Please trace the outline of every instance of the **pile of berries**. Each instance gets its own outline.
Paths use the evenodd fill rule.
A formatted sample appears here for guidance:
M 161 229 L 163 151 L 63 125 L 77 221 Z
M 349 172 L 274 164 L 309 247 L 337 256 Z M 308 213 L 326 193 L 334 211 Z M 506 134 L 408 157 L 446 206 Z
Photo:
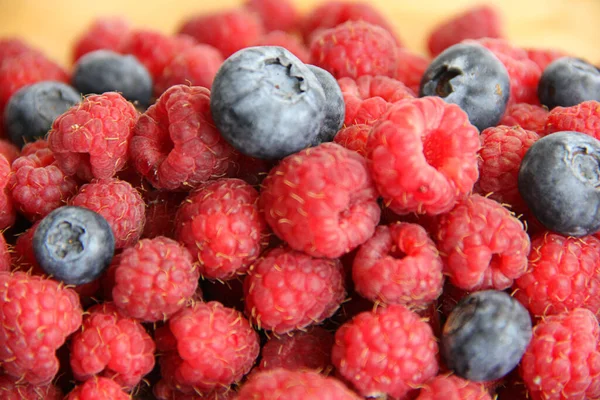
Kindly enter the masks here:
M 289 0 L 248 0 L 238 8 L 189 17 L 172 36 L 136 26 L 121 18 L 99 18 L 75 42 L 70 72 L 18 38 L 0 38 L 0 395 L 1 399 L 329 400 L 373 398 L 404 399 L 600 399 L 600 71 L 587 61 L 553 49 L 520 48 L 507 41 L 499 12 L 491 6 L 478 6 L 453 16 L 429 34 L 429 58 L 408 50 L 383 14 L 365 2 L 328 1 L 303 16 Z

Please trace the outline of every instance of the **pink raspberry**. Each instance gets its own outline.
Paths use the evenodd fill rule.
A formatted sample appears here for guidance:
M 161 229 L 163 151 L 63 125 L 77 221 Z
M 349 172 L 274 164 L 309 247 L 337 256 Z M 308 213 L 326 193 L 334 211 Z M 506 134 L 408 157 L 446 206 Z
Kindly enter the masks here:
M 355 125 L 351 125 L 341 129 L 334 138 L 334 142 L 365 157 L 367 156 L 366 149 L 368 138 L 371 131 L 371 126 L 364 124 L 359 124 Z
M 548 109 L 541 106 L 524 103 L 516 103 L 508 105 L 504 115 L 497 125 L 518 126 L 526 130 L 532 131 L 540 135 L 545 135 L 546 124 L 549 113 Z

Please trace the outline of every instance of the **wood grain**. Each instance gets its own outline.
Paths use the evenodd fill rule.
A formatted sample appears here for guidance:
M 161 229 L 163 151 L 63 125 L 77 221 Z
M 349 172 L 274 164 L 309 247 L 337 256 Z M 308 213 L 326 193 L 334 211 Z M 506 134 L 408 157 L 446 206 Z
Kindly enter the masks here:
M 71 60 L 71 48 L 73 41 L 95 17 L 103 15 L 123 15 L 130 19 L 134 26 L 155 29 L 167 33 L 174 32 L 183 19 L 194 14 L 240 5 L 243 0 L 176 0 L 172 1 L 160 0 L 0 0 L 0 37 L 20 36 L 32 44 L 45 50 L 50 57 L 68 66 Z M 600 48 L 597 41 L 600 36 L 600 0 L 503 0 L 493 2 L 501 11 L 504 17 L 507 36 L 515 43 L 522 46 L 559 48 L 594 62 L 600 62 Z M 471 0 L 373 0 L 369 1 L 386 14 L 408 47 L 425 54 L 425 41 L 432 28 L 445 18 L 481 1 Z M 324 0 L 297 0 L 296 4 L 304 13 Z

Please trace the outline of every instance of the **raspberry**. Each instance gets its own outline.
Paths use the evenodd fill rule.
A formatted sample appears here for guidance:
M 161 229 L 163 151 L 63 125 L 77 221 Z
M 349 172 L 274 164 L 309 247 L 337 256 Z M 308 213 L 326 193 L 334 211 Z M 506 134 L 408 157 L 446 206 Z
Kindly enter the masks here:
M 378 225 L 375 235 L 360 247 L 354 259 L 352 270 L 352 277 L 357 293 L 373 302 L 392 303 L 402 304 L 415 309 L 425 308 L 441 295 L 444 278 L 442 274 L 442 261 L 433 242 L 424 228 L 416 224 L 404 223 L 397 223 L 389 226 Z
M 0 272 L 0 329 L 0 362 L 4 371 L 12 376 L 34 385 L 48 385 L 59 370 L 59 362 L 54 352 L 64 344 L 67 337 L 81 326 L 82 311 L 77 294 L 55 281 L 17 271 L 12 273 Z
M 199 271 L 204 278 L 226 280 L 244 274 L 266 246 L 267 226 L 258 208 L 258 192 L 248 184 L 241 180 L 233 178 L 225 178 L 210 182 L 200 187 L 185 200 L 180 207 L 176 216 L 176 236 L 180 242 L 184 244 L 198 262 Z
M 55 385 L 38 386 L 25 383 L 7 375 L 0 375 L 0 397 L 4 400 L 62 400 L 63 396 L 60 390 Z
M 563 50 L 553 49 L 525 49 L 530 60 L 537 64 L 542 71 L 552 62 L 560 58 L 569 56 L 569 54 Z
M 362 76 L 355 80 L 351 78 L 342 78 L 338 80 L 344 99 L 346 109 L 344 125 L 366 124 L 372 125 L 388 110 L 391 105 L 402 100 L 414 98 L 415 94 L 402 83 L 394 79 L 383 76 Z
M 600 140 L 600 102 L 594 101 L 585 101 L 575 106 L 569 107 L 556 107 L 551 110 L 547 118 L 545 130 L 546 135 L 552 133 L 562 131 L 574 131 L 584 133 Z
M 367 169 L 367 164 L 363 156 L 334 143 L 324 143 L 318 146 L 304 150 L 283 159 L 265 178 L 260 196 L 260 203 L 264 211 L 266 220 L 278 237 L 287 242 L 290 247 L 316 257 L 336 258 L 351 251 L 372 236 L 380 216 L 380 209 L 377 203 L 377 193 Z
M 34 155 L 38 150 L 50 148 L 49 147 L 47 140 L 43 139 L 37 139 L 36 141 L 32 142 L 26 143 L 21 150 L 20 156 L 26 157 L 24 156 Z
M 531 240 L 532 251 L 530 252 L 527 272 L 515 281 L 515 297 L 528 308 L 531 313 L 536 316 L 543 316 L 556 314 L 578 308 L 586 308 L 596 315 L 600 315 L 600 275 L 597 271 L 597 267 L 600 262 L 600 240 L 593 236 L 588 236 L 580 238 L 566 237 L 550 232 L 544 232 L 534 236 Z
M 486 128 L 480 135 L 482 147 L 479 153 L 479 179 L 476 184 L 474 191 L 484 195 L 489 193 L 489 198 L 504 204 L 509 204 L 514 212 L 521 213 L 527 212 L 528 208 L 520 194 L 518 187 L 518 175 L 521 162 L 526 152 L 539 137 L 535 132 L 526 130 L 518 126 L 511 127 L 501 125 L 497 127 Z
M 193 386 L 197 392 L 208 392 L 238 382 L 250 370 L 258 356 L 260 348 L 258 336 L 241 313 L 216 302 L 198 302 L 171 317 L 168 322 L 168 329 L 155 333 L 156 341 L 164 340 L 171 345 L 161 350 L 167 351 L 160 365 L 166 357 L 169 362 L 168 368 L 161 368 L 164 377 L 169 374 L 176 384 Z
M 96 180 L 82 186 L 76 195 L 69 200 L 69 205 L 84 207 L 96 212 L 106 219 L 112 229 L 115 239 L 115 248 L 123 248 L 135 244 L 139 239 L 143 230 L 145 219 L 145 205 L 140 193 L 127 182 L 116 179 L 107 179 L 105 180 Z
M 440 217 L 437 230 L 436 241 L 444 263 L 444 271 L 454 286 L 464 290 L 505 289 L 511 286 L 514 280 L 524 274 L 527 268 L 527 259 L 530 249 L 530 241 L 522 223 L 500 204 L 493 200 L 477 195 L 473 195 L 459 203 L 448 213 Z
M 320 327 L 316 326 L 307 331 L 297 331 L 290 334 L 279 337 L 271 337 L 263 347 L 261 353 L 261 361 L 258 367 L 260 371 L 271 370 L 278 368 L 284 368 L 288 370 L 314 370 L 323 373 L 327 373 L 332 369 L 331 362 L 331 352 L 334 341 L 333 334 Z
M 110 178 L 125 167 L 128 158 L 127 150 L 133 130 L 139 116 L 134 106 L 121 95 L 115 92 L 109 92 L 99 95 L 91 95 L 83 99 L 81 103 L 74 106 L 55 120 L 48 134 L 48 145 L 53 152 L 59 167 L 68 175 L 75 175 L 87 181 L 97 178 L 101 179 Z
M 459 43 L 466 39 L 493 38 L 501 38 L 504 36 L 503 31 L 503 22 L 499 11 L 494 7 L 490 5 L 480 5 L 468 9 L 437 26 L 429 35 L 427 43 L 429 51 L 432 57 L 436 56 L 448 47 Z
M 18 148 L 8 140 L 0 139 L 0 155 L 4 156 L 8 161 L 10 165 L 15 159 L 19 157 L 19 152 L 20 154 L 19 148 Z
M 0 38 L 0 60 L 13 57 L 18 56 L 25 53 L 34 52 L 38 50 L 32 48 L 30 45 L 18 38 L 14 37 L 10 37 L 6 38 Z
M 133 247 L 125 249 L 122 254 L 118 266 L 115 271 L 115 285 L 112 291 L 112 296 L 117 307 L 123 314 L 145 322 L 154 322 L 167 319 L 172 315 L 184 307 L 194 294 L 198 285 L 199 274 L 198 269 L 194 267 L 192 257 L 188 250 L 176 241 L 163 237 L 158 237 L 153 239 L 144 239 L 140 241 Z
M 218 49 L 222 54 L 226 58 L 241 49 L 251 46 L 258 38 L 264 34 L 264 27 L 259 15 L 244 8 L 238 8 L 225 11 L 194 16 L 185 21 L 178 32 L 192 37 L 200 43 L 208 44 Z
M 456 105 L 445 103 L 440 97 L 426 97 L 418 99 L 408 99 L 393 105 L 379 120 L 373 127 L 367 143 L 367 153 L 371 175 L 387 206 L 399 215 L 414 212 L 434 215 L 448 212 L 459 199 L 471 191 L 478 178 L 477 153 L 480 147 L 478 129 L 469 123 L 467 114 Z
M 285 48 L 297 57 L 304 63 L 309 63 L 310 59 L 310 54 L 308 49 L 302 41 L 296 36 L 290 33 L 283 31 L 272 31 L 260 37 L 254 45 L 257 46 L 279 46 Z
M 390 77 L 394 75 L 397 63 L 396 56 L 396 44 L 391 34 L 382 27 L 362 21 L 349 21 L 342 24 L 323 31 L 312 40 L 310 47 L 311 63 L 328 71 L 337 79 L 344 77 L 356 78 L 366 75 L 382 75 Z
M 195 40 L 188 36 L 184 35 L 168 36 L 153 30 L 133 30 L 127 35 L 119 45 L 118 52 L 135 56 L 146 68 L 154 81 L 158 80 L 166 67 L 174 57 L 186 50 L 191 48 L 196 44 Z
M 0 232 L 0 272 L 6 271 L 10 271 L 11 269 L 11 255 L 8 249 L 6 241 L 5 242 L 4 234 Z
M 111 379 L 100 377 L 93 377 L 73 389 L 66 398 L 66 400 L 129 400 L 130 396 L 125 392 L 121 388 L 116 382 Z
M 533 329 L 533 338 L 521 361 L 519 372 L 525 383 L 532 399 L 591 399 L 600 397 L 600 370 L 599 331 L 598 322 L 591 311 L 584 309 L 576 309 L 572 311 L 544 318 Z
M 253 373 L 245 384 L 242 385 L 238 394 L 238 399 L 269 400 L 359 400 L 360 398 L 342 383 L 336 379 L 330 377 L 326 377 L 314 371 L 291 371 L 281 368 L 271 370 Z
M 434 400 L 443 398 L 457 400 L 493 400 L 483 384 L 466 380 L 454 375 L 445 374 L 439 375 L 428 381 L 420 388 L 419 396 L 415 400 Z
M 137 385 L 145 375 L 151 371 L 155 364 L 154 356 L 155 344 L 142 325 L 136 320 L 123 316 L 112 303 L 103 303 L 92 307 L 86 311 L 81 330 L 74 335 L 70 344 L 70 364 L 76 379 L 83 381 L 87 380 L 96 375 L 100 375 L 110 378 L 120 385 L 129 389 Z
M 153 393 L 157 400 L 232 400 L 237 399 L 235 391 L 228 388 L 215 390 L 208 393 L 197 393 L 192 390 L 194 389 L 182 391 L 175 388 L 170 387 L 168 383 L 163 378 L 153 386 Z
M 13 225 L 16 219 L 16 210 L 12 200 L 10 189 L 9 181 L 11 173 L 11 166 L 7 159 L 4 156 L 0 155 L 0 230 L 2 230 Z
M 35 230 L 39 224 L 39 221 L 34 223 L 31 227 L 18 235 L 14 246 L 11 253 L 10 252 L 12 266 L 15 270 L 19 269 L 25 271 L 33 270 L 30 273 L 37 275 L 44 275 L 43 271 L 37 261 L 33 252 L 33 237 Z
M 183 51 L 177 55 L 168 63 L 155 83 L 154 88 L 155 97 L 158 97 L 172 86 L 183 84 L 191 86 L 201 86 L 210 89 L 212 84 L 213 79 L 224 60 L 220 52 L 215 48 L 209 45 L 199 44 Z
M 278 31 L 290 32 L 296 29 L 300 21 L 300 14 L 291 0 L 246 0 L 244 5 L 249 9 L 255 11 L 259 16 L 267 32 Z
M 185 193 L 154 190 L 147 190 L 142 193 L 146 205 L 144 229 L 142 235 L 143 238 L 153 238 L 159 236 L 164 236 L 170 238 L 174 238 L 175 230 L 175 224 L 174 222 L 177 210 L 185 198 Z
M 334 138 L 334 142 L 348 149 L 356 152 L 362 156 L 366 157 L 366 148 L 369 135 L 371 130 L 371 126 L 364 124 L 359 124 L 357 125 L 351 125 L 344 128 L 339 131 Z
M 535 132 L 540 135 L 544 134 L 549 111 L 545 108 L 540 106 L 523 103 L 515 103 L 507 106 L 505 113 L 498 124 L 499 125 L 514 126 L 519 126 L 524 129 Z
M 276 334 L 282 334 L 318 323 L 332 316 L 339 307 L 345 296 L 343 269 L 340 261 L 321 258 L 315 258 L 300 252 L 281 247 L 269 250 L 253 265 L 244 281 L 245 312 L 259 328 L 272 331 Z
M 40 220 L 53 210 L 63 205 L 77 191 L 77 183 L 73 177 L 67 176 L 58 166 L 52 151 L 48 148 L 42 148 L 34 152 L 18 158 L 12 165 L 12 172 L 8 186 L 15 206 L 19 212 L 32 221 Z
M 113 17 L 102 17 L 95 19 L 79 37 L 76 41 L 73 50 L 73 62 L 75 62 L 84 55 L 93 51 L 103 49 L 107 50 L 118 51 L 124 38 L 130 33 L 130 25 L 128 21 L 121 17 L 111 16 Z
M 437 374 L 439 367 L 437 359 L 438 346 L 430 326 L 415 313 L 400 305 L 390 305 L 373 311 L 360 313 L 350 321 L 344 324 L 336 331 L 335 342 L 332 352 L 332 360 L 339 373 L 352 384 L 360 395 L 368 397 L 387 395 L 396 398 L 402 398 L 418 385 L 422 384 Z
M 423 56 L 412 52 L 403 48 L 397 48 L 397 66 L 393 77 L 397 80 L 403 83 L 415 93 L 419 93 L 421 79 L 430 62 L 430 60 Z
M 168 89 L 140 118 L 135 128 L 130 147 L 131 159 L 137 171 L 147 179 L 155 187 L 160 189 L 177 190 L 194 188 L 212 178 L 225 175 L 233 162 L 235 153 L 233 149 L 221 136 L 214 124 L 210 110 L 210 92 L 207 88 L 177 85 Z

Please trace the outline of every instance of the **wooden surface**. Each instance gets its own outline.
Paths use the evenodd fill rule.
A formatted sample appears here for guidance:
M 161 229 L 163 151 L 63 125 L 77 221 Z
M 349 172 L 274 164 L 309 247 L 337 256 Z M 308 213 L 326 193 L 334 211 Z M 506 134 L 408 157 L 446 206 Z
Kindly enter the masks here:
M 141 1 L 127 0 L 0 0 L 0 37 L 21 36 L 32 44 L 45 50 L 49 56 L 67 66 L 70 62 L 71 43 L 82 32 L 94 17 L 102 15 L 124 15 L 137 27 L 153 28 L 168 33 L 174 32 L 185 17 L 200 12 L 238 6 L 243 0 L 145 0 Z M 596 63 L 600 62 L 600 0 L 499 0 L 492 2 L 503 12 L 507 36 L 518 45 L 527 46 L 560 48 Z M 424 53 L 427 34 L 440 21 L 470 5 L 482 2 L 474 0 L 371 0 L 370 2 L 386 14 L 409 48 Z M 297 7 L 305 12 L 324 0 L 296 0 Z

